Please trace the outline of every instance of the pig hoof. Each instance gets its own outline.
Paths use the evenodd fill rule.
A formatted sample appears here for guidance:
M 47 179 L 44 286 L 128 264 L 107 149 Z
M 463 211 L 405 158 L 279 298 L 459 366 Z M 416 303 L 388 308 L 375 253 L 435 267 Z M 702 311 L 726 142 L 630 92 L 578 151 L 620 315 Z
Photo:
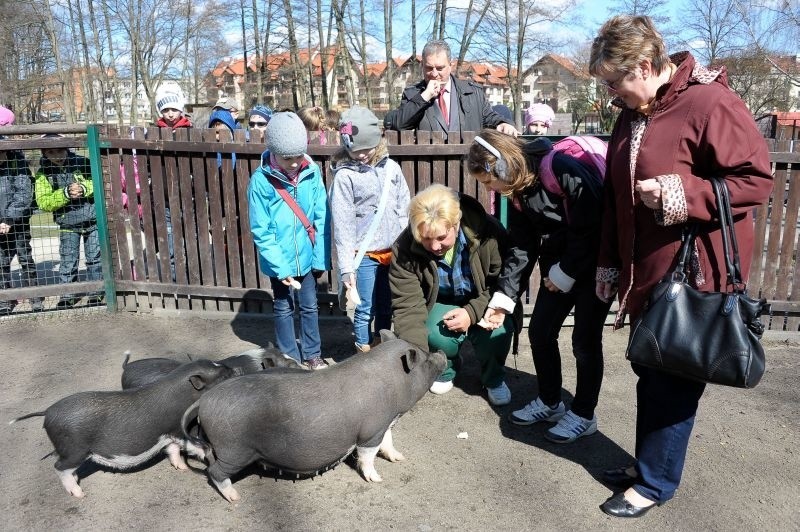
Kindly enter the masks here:
M 85 497 L 85 494 L 80 486 L 76 486 L 70 490 L 69 491 L 70 495 L 77 498 L 81 498 Z
M 378 473 L 373 464 L 361 464 L 360 470 L 365 480 L 369 482 L 382 482 L 382 477 Z
M 390 451 L 382 451 L 381 453 L 384 458 L 391 462 L 397 462 L 406 460 L 403 454 L 396 450 L 395 448 Z
M 240 496 L 236 490 L 232 486 L 230 479 L 228 478 L 221 482 L 218 482 L 212 479 L 212 481 L 219 491 L 228 502 L 233 503 L 240 500 Z

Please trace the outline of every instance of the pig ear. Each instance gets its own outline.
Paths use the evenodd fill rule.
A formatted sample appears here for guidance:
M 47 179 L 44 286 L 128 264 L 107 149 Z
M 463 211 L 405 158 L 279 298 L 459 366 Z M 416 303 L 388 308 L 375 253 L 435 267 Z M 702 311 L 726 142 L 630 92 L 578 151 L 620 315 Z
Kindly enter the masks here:
M 411 349 L 401 357 L 403 364 L 404 369 L 406 373 L 410 373 L 417 364 L 419 357 L 419 355 L 416 349 Z
M 379 334 L 382 342 L 388 341 L 389 340 L 396 339 L 397 337 L 391 330 L 383 329 L 379 331 Z
M 205 388 L 205 383 L 201 376 L 197 375 L 193 375 L 189 377 L 189 381 L 196 390 L 201 390 Z

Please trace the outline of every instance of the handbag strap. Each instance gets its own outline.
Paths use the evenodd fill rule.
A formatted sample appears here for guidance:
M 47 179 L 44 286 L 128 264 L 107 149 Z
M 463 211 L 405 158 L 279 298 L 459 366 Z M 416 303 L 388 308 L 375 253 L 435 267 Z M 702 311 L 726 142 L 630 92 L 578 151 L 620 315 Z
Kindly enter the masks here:
M 717 204 L 727 272 L 728 282 L 736 291 L 744 290 L 742 279 L 737 239 L 735 233 L 732 213 L 730 205 L 729 191 L 724 180 L 718 177 L 711 178 Z
M 313 247 L 315 244 L 315 228 L 306 215 L 285 187 L 278 179 L 271 175 L 266 176 L 269 181 L 279 194 L 284 200 L 294 213 L 305 229 L 310 239 Z

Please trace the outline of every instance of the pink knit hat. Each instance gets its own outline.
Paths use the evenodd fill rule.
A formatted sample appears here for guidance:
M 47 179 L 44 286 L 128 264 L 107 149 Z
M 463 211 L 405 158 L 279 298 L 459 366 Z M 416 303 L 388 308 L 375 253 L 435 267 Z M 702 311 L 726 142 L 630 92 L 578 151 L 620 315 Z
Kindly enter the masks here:
M 13 125 L 15 120 L 15 116 L 13 112 L 5 107 L 0 106 L 0 126 L 8 126 Z
M 534 122 L 540 122 L 544 123 L 546 127 L 550 128 L 555 117 L 553 109 L 549 105 L 541 103 L 537 103 L 528 108 L 525 113 L 525 127 Z

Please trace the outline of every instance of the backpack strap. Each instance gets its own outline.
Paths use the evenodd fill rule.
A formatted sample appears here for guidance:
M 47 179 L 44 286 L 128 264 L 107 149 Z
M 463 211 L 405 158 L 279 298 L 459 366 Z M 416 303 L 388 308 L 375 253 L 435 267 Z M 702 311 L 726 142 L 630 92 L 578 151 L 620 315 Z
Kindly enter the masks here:
M 305 229 L 313 246 L 315 245 L 315 227 L 311 223 L 305 213 L 300 207 L 285 187 L 284 184 L 272 175 L 267 175 L 267 178 L 272 185 L 294 213 Z
M 540 160 L 539 171 L 539 179 L 546 190 L 551 193 L 563 198 L 566 196 L 563 190 L 555 176 L 552 165 L 554 156 L 557 151 L 555 146 Z

